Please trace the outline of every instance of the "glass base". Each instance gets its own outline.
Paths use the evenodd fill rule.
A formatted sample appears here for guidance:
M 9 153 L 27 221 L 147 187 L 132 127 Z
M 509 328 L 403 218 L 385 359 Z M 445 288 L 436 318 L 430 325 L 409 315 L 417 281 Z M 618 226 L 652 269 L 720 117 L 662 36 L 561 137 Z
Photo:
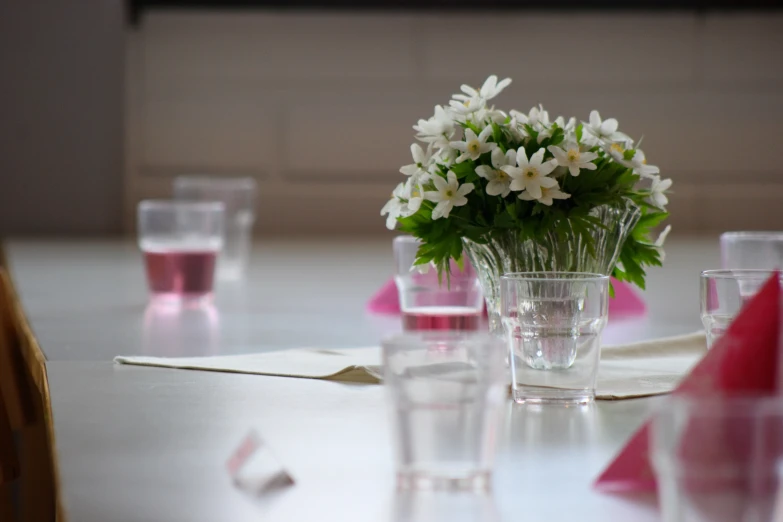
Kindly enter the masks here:
M 397 477 L 397 490 L 405 490 L 444 491 L 466 491 L 485 492 L 491 490 L 491 472 L 487 471 L 478 471 L 469 475 L 460 477 L 437 476 L 420 472 L 398 472 Z
M 150 293 L 150 301 L 152 305 L 167 308 L 197 308 L 213 304 L 213 293 L 187 293 L 165 292 Z
M 574 405 L 581 405 L 593 403 L 595 395 L 593 390 L 581 389 L 568 389 L 517 385 L 512 390 L 512 397 L 515 402 L 521 404 L 551 404 Z

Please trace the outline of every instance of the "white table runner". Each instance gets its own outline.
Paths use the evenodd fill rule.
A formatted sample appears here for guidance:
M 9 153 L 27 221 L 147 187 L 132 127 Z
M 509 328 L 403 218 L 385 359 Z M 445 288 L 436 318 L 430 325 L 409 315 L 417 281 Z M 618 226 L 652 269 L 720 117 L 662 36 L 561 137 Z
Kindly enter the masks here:
M 173 358 L 141 356 L 119 356 L 114 359 L 115 363 L 169 368 L 329 380 L 344 382 L 379 384 L 382 376 L 380 347 L 374 347 L 349 349 L 296 349 L 255 354 L 220 356 Z M 707 351 L 704 332 L 624 345 L 602 347 L 596 398 L 608 400 L 651 396 L 670 392 Z

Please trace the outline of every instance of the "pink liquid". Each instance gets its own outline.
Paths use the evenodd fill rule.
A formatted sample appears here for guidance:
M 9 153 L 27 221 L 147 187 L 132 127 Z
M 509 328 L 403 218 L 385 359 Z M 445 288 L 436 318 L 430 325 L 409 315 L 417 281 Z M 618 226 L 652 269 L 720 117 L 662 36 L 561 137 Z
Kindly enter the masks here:
M 442 307 L 423 307 L 410 309 L 402 313 L 403 329 L 407 331 L 428 330 L 446 330 L 475 331 L 480 329 L 483 317 L 482 311 L 474 308 L 453 306 L 446 306 Z
M 144 255 L 149 287 L 152 293 L 157 297 L 185 298 L 186 299 L 203 297 L 212 293 L 216 259 L 216 251 L 146 251 Z

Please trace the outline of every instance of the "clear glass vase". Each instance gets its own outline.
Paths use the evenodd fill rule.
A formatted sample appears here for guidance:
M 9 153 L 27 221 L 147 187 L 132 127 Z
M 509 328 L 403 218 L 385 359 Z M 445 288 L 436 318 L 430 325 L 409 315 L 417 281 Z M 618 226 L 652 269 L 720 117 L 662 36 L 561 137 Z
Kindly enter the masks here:
M 609 275 L 617 260 L 626 239 L 640 218 L 641 210 L 630 201 L 621 207 L 603 205 L 592 210 L 591 215 L 598 218 L 606 228 L 596 228 L 594 246 L 595 256 L 591 254 L 581 237 L 575 233 L 568 233 L 565 241 L 561 241 L 555 231 L 551 231 L 541 241 L 519 240 L 519 230 L 505 229 L 493 230 L 484 237 L 482 243 L 463 238 L 465 249 L 478 274 L 486 301 L 490 330 L 494 335 L 503 336 L 503 330 L 500 317 L 500 276 L 515 272 L 581 272 Z

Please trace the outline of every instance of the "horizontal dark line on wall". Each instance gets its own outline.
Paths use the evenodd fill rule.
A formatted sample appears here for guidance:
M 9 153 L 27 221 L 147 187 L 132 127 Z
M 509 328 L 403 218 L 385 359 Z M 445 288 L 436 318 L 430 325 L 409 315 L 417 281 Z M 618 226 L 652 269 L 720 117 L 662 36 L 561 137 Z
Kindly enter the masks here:
M 364 11 L 408 11 L 412 12 L 433 11 L 444 14 L 445 10 L 458 11 L 517 10 L 555 11 L 588 11 L 603 10 L 626 11 L 696 11 L 701 12 L 727 10 L 766 10 L 783 8 L 780 1 L 772 0 L 611 0 L 561 0 L 549 3 L 543 3 L 539 0 L 483 0 L 479 3 L 474 0 L 204 0 L 126 0 L 129 20 L 133 25 L 137 25 L 143 13 L 156 8 L 177 9 L 205 9 L 219 11 L 245 9 L 343 11 L 347 10 Z

